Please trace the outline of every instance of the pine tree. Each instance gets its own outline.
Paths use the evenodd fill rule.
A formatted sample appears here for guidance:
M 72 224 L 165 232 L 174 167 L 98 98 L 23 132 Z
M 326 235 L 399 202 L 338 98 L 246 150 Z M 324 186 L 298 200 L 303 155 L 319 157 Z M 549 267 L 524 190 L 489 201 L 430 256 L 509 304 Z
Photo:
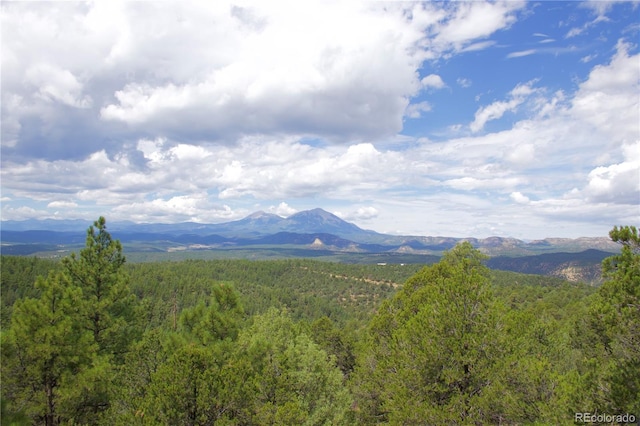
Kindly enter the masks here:
M 603 273 L 605 281 L 597 293 L 591 309 L 590 328 L 596 339 L 591 344 L 597 341 L 602 349 L 600 364 L 594 380 L 600 381 L 600 385 L 593 387 L 606 390 L 598 398 L 602 407 L 613 412 L 640 412 L 640 236 L 636 227 L 632 226 L 615 227 L 609 234 L 612 240 L 622 245 L 620 253 L 603 260 Z
M 88 231 L 86 246 L 79 254 L 63 259 L 61 271 L 50 274 L 47 279 L 38 278 L 35 285 L 40 297 L 23 299 L 16 302 L 13 308 L 10 331 L 3 334 L 3 397 L 12 411 L 22 411 L 37 423 L 54 425 L 69 421 L 82 424 L 97 422 L 108 408 L 114 371 L 113 361 L 121 362 L 136 331 L 134 320 L 135 297 L 129 292 L 127 276 L 122 267 L 125 261 L 120 243 L 113 240 L 107 231 L 105 219 L 101 217 Z
M 122 252 L 122 246 L 118 240 L 113 240 L 106 228 L 106 219 L 101 217 L 87 230 L 86 247 L 80 251 L 79 257 L 74 253 L 69 257 L 63 259 L 63 269 L 73 283 L 82 290 L 82 299 L 80 309 L 85 328 L 91 332 L 101 354 L 115 355 L 116 361 L 121 361 L 136 332 L 134 306 L 135 299 L 128 286 L 128 277 L 123 267 L 126 260 Z
M 367 424 L 385 421 L 396 424 L 491 423 L 497 421 L 484 398 L 494 393 L 491 388 L 496 385 L 495 368 L 502 356 L 497 334 L 498 320 L 491 296 L 488 270 L 482 263 L 485 257 L 466 242 L 445 253 L 440 263 L 425 268 L 406 282 L 404 288 L 391 300 L 382 305 L 370 326 L 367 352 L 360 360 L 354 381 L 358 398 L 360 421 Z
M 213 293 L 207 304 L 201 301 L 195 307 L 184 309 L 180 316 L 180 325 L 184 335 L 204 345 L 227 339 L 233 340 L 237 338 L 240 322 L 244 314 L 243 308 L 238 295 L 233 286 L 227 283 L 218 283 L 210 282 Z
M 12 325 L 6 336 L 3 336 L 3 395 L 10 403 L 9 409 L 17 411 L 22 408 L 25 414 L 37 424 L 56 425 L 75 418 L 79 401 L 73 397 L 79 378 L 92 369 L 96 358 L 97 348 L 90 333 L 80 327 L 78 308 L 81 296 L 81 290 L 70 283 L 67 276 L 61 273 L 52 274 L 46 279 L 39 278 L 35 286 L 42 292 L 39 299 L 24 299 L 16 302 L 12 317 Z
M 291 319 L 286 311 L 282 312 L 272 308 L 267 313 L 255 317 L 253 325 L 242 332 L 238 340 L 239 352 L 237 356 L 247 360 L 250 366 L 244 385 L 243 393 L 249 400 L 239 415 L 251 424 L 272 425 L 291 425 L 348 424 L 346 417 L 351 401 L 350 395 L 342 382 L 342 375 L 332 359 L 311 340 Z

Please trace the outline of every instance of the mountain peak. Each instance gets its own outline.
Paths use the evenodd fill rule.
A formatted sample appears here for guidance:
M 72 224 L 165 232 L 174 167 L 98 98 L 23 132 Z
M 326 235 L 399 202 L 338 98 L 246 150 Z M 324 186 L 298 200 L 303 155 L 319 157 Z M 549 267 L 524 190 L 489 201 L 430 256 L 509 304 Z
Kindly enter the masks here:
M 313 208 L 315 209 L 306 210 L 298 212 L 288 217 L 287 219 L 290 219 L 298 217 L 314 217 L 331 218 L 335 218 L 341 220 L 335 215 L 321 208 Z
M 367 232 L 355 225 L 345 221 L 335 215 L 320 208 L 313 209 L 299 212 L 292 215 L 285 219 L 286 230 L 298 232 L 323 232 L 338 235 L 343 235 L 361 234 Z
M 265 212 L 261 210 L 253 213 L 247 216 L 245 219 L 251 219 L 255 220 L 256 219 L 261 219 L 270 218 L 268 219 L 275 218 L 280 218 L 281 220 L 281 217 L 275 214 Z

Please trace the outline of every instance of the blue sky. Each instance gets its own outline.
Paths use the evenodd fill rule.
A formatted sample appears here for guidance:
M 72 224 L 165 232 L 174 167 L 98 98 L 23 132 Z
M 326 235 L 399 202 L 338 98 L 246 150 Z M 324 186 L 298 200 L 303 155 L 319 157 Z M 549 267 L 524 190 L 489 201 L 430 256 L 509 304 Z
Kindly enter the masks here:
M 613 225 L 640 223 L 640 55 L 638 50 L 640 6 L 638 2 L 569 1 L 553 2 L 299 2 L 183 2 L 2 2 L 2 110 L 1 207 L 2 221 L 36 218 L 131 220 L 139 222 L 229 222 L 261 209 L 284 216 L 319 206 L 365 228 L 388 233 L 466 237 L 509 236 L 525 239 L 553 237 L 604 236 Z

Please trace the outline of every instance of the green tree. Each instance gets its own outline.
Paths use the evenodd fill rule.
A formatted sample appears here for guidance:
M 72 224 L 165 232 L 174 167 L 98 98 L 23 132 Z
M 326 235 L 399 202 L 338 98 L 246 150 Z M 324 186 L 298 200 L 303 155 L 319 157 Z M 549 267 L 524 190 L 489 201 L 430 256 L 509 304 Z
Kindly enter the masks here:
M 318 319 L 311 324 L 311 336 L 316 344 L 317 344 L 330 355 L 334 357 L 336 364 L 340 369 L 345 377 L 349 376 L 353 370 L 355 364 L 354 345 L 345 335 L 344 331 L 336 327 L 328 317 L 325 316 Z
M 12 325 L 7 334 L 3 334 L 2 350 L 3 356 L 3 397 L 10 401 L 8 409 L 12 411 L 22 410 L 35 424 L 57 425 L 77 417 L 79 407 L 82 403 L 75 393 L 81 382 L 81 378 L 89 374 L 96 362 L 97 348 L 90 333 L 80 327 L 78 308 L 81 297 L 80 289 L 71 285 L 66 275 L 61 273 L 50 274 L 47 279 L 39 278 L 35 285 L 41 292 L 41 297 L 37 299 L 22 299 L 15 303 L 12 319 Z
M 605 281 L 598 291 L 591 308 L 590 327 L 595 338 L 590 344 L 596 344 L 597 348 L 590 348 L 586 351 L 594 358 L 600 356 L 600 360 L 592 371 L 594 389 L 604 390 L 597 399 L 603 406 L 598 408 L 610 410 L 614 412 L 640 412 L 640 239 L 637 228 L 633 226 L 615 227 L 609 234 L 612 240 L 622 245 L 620 254 L 609 257 L 603 261 L 603 273 Z M 598 347 L 603 351 L 597 354 Z
M 359 420 L 366 424 L 385 422 L 396 424 L 453 424 L 515 422 L 522 421 L 522 413 L 515 413 L 508 419 L 498 403 L 501 396 L 500 366 L 504 363 L 505 354 L 501 342 L 501 311 L 495 304 L 491 295 L 488 269 L 482 263 L 486 257 L 465 241 L 445 254 L 439 263 L 425 268 L 407 281 L 401 291 L 392 299 L 383 304 L 371 323 L 364 355 L 360 357 L 353 383 L 357 395 Z
M 232 286 L 226 283 L 210 284 L 213 293 L 208 304 L 201 302 L 192 308 L 184 309 L 180 316 L 181 329 L 187 335 L 204 345 L 227 339 L 236 340 L 244 311 L 238 295 Z
M 232 410 L 234 402 L 227 392 L 235 380 L 225 374 L 227 355 L 223 344 L 205 347 L 189 343 L 175 352 L 151 374 L 151 379 L 142 408 L 137 411 L 137 416 L 151 423 L 178 425 L 210 425 L 227 416 Z
M 91 332 L 101 354 L 115 355 L 117 361 L 121 360 L 129 344 L 134 338 L 136 330 L 135 323 L 135 296 L 132 295 L 128 286 L 128 276 L 123 268 L 125 257 L 122 252 L 122 246 L 118 240 L 113 240 L 106 228 L 106 219 L 101 217 L 87 230 L 86 247 L 80 251 L 79 257 L 74 253 L 62 261 L 64 270 L 74 284 L 82 290 L 82 300 L 79 305 L 85 328 Z
M 39 298 L 28 298 L 17 301 L 13 308 L 10 331 L 3 336 L 3 386 L 3 397 L 12 410 L 22 407 L 24 412 L 37 423 L 56 424 L 69 421 L 82 424 L 98 422 L 108 408 L 113 389 L 111 385 L 114 372 L 112 361 L 121 362 L 136 329 L 134 322 L 135 297 L 129 292 L 127 276 L 122 267 L 125 261 L 120 243 L 111 239 L 102 216 L 88 231 L 86 246 L 79 254 L 64 259 L 59 272 L 50 274 L 47 279 L 38 278 L 35 287 Z
M 252 371 L 245 383 L 244 393 L 251 399 L 241 413 L 242 418 L 249 419 L 249 424 L 272 425 L 304 425 L 345 424 L 351 397 L 342 382 L 342 374 L 336 367 L 334 361 L 309 338 L 301 329 L 299 325 L 294 323 L 286 312 L 271 309 L 263 315 L 255 317 L 253 325 L 242 332 L 239 338 L 239 356 L 248 360 Z
M 242 380 L 244 363 L 230 359 L 235 352 L 235 343 L 243 313 L 239 297 L 231 285 L 195 279 L 195 287 L 206 287 L 212 294 L 207 304 L 202 302 L 191 308 L 184 309 L 180 316 L 180 328 L 176 331 L 162 331 L 158 329 L 148 331 L 140 342 L 135 343 L 125 358 L 125 363 L 120 369 L 117 381 L 122 388 L 115 399 L 109 414 L 110 421 L 116 424 L 155 424 L 198 425 L 211 424 L 235 418 L 239 405 L 248 400 L 237 391 L 245 385 Z
M 124 364 L 118 369 L 114 382 L 116 391 L 106 417 L 109 424 L 126 425 L 141 423 L 144 419 L 144 414 L 147 407 L 148 397 L 150 388 L 157 371 L 167 360 L 170 355 L 164 346 L 164 342 L 167 337 L 167 333 L 157 328 L 146 332 L 141 339 L 133 344 L 130 351 L 126 354 Z

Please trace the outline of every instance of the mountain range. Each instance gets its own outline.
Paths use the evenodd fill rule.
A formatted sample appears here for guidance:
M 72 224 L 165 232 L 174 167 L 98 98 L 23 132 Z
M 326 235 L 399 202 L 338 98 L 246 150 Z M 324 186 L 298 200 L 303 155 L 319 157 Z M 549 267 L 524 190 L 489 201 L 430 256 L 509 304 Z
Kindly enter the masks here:
M 382 235 L 375 232 L 364 230 L 320 208 L 302 211 L 285 218 L 274 214 L 259 211 L 239 220 L 215 224 L 207 224 L 188 222 L 168 224 L 162 223 L 137 223 L 126 221 L 106 223 L 110 232 L 124 234 L 141 233 L 177 235 L 188 234 L 201 236 L 215 234 L 230 237 L 252 238 L 281 232 L 312 233 L 317 232 L 330 233 L 345 237 L 353 237 L 369 235 Z M 1 223 L 3 231 L 27 231 L 42 230 L 60 232 L 76 232 L 80 230 L 86 230 L 92 223 L 88 221 L 78 220 L 60 220 L 47 219 L 43 220 L 5 221 Z
M 619 250 L 619 246 L 606 237 L 569 239 L 558 238 L 530 241 L 501 237 L 479 238 L 465 238 L 389 235 L 363 229 L 319 208 L 284 217 L 260 211 L 239 220 L 215 224 L 203 224 L 190 222 L 173 224 L 120 222 L 108 222 L 107 227 L 112 236 L 122 242 L 127 252 L 174 252 L 236 250 L 263 250 L 267 248 L 292 251 L 298 257 L 317 256 L 321 253 L 352 255 L 401 256 L 420 262 L 423 255 L 438 255 L 464 240 L 493 258 L 488 261 L 491 267 L 519 272 L 555 275 L 578 280 L 597 281 L 599 274 L 599 263 L 606 257 Z M 18 255 L 73 251 L 84 245 L 85 231 L 92 223 L 79 220 L 27 220 L 23 221 L 2 221 L 0 231 L 1 253 Z
M 239 220 L 215 224 L 205 224 L 190 222 L 170 224 L 156 223 L 108 222 L 107 227 L 114 237 L 124 242 L 143 241 L 165 241 L 186 244 L 229 244 L 242 245 L 289 244 L 299 245 L 312 244 L 318 239 L 323 243 L 337 248 L 364 251 L 384 251 L 393 250 L 406 253 L 441 252 L 451 248 L 461 241 L 466 241 L 490 255 L 523 255 L 558 252 L 576 252 L 592 249 L 616 253 L 620 248 L 606 237 L 569 239 L 563 238 L 548 238 L 543 240 L 529 241 L 503 237 L 475 238 L 464 238 L 421 236 L 402 236 L 385 234 L 363 229 L 320 208 L 295 213 L 287 218 L 260 211 Z M 1 221 L 0 238 L 4 246 L 8 243 L 33 243 L 71 244 L 84 242 L 85 232 L 92 222 L 77 220 L 48 220 Z

